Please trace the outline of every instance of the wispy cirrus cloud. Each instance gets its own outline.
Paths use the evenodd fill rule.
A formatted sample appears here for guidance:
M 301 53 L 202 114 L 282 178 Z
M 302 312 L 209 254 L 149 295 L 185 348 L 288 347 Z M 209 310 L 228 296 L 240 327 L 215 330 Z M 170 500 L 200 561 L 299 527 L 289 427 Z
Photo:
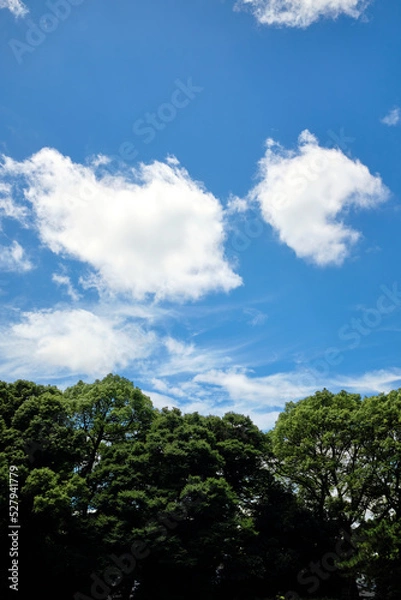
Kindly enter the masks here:
M 401 368 L 390 368 L 352 375 L 337 375 L 327 379 L 311 377 L 308 370 L 299 369 L 294 371 L 279 372 L 264 376 L 258 376 L 238 367 L 206 370 L 195 375 L 190 379 L 170 384 L 168 379 L 153 379 L 147 393 L 158 406 L 180 407 L 184 412 L 198 411 L 204 414 L 215 414 L 222 415 L 226 412 L 231 411 L 247 415 L 261 428 L 265 430 L 273 427 L 279 415 L 287 402 L 298 400 L 313 394 L 318 390 L 326 388 L 335 393 L 343 389 L 353 392 L 370 395 L 385 393 L 400 386 L 401 382 Z
M 392 109 L 379 121 L 384 124 L 388 126 L 396 126 L 401 120 L 401 109 L 398 107 L 396 107 Z
M 59 286 L 64 287 L 67 294 L 74 302 L 77 302 L 81 296 L 76 290 L 71 282 L 70 277 L 64 274 L 54 273 L 51 280 Z
M 262 377 L 257 377 L 238 369 L 213 370 L 195 376 L 194 381 L 209 384 L 227 391 L 231 400 L 244 406 L 248 403 L 267 409 L 271 407 L 284 407 L 286 402 L 298 399 L 313 393 L 318 389 L 326 387 L 334 391 L 345 389 L 362 393 L 366 392 L 371 394 L 390 391 L 396 384 L 401 382 L 401 368 L 393 368 L 377 370 L 353 375 L 343 375 L 339 374 L 329 378 L 311 378 L 309 371 L 301 369 L 295 371 L 281 372 Z
M 304 28 L 323 18 L 337 19 L 340 15 L 345 15 L 356 19 L 360 17 L 371 0 L 238 0 L 236 6 L 238 9 L 247 7 L 261 24 L 268 25 L 282 26 Z
M 0 342 L 1 376 L 7 378 L 31 377 L 42 380 L 66 380 L 78 376 L 90 380 L 114 371 L 135 373 L 135 379 L 157 406 L 176 406 L 186 412 L 198 411 L 202 414 L 223 414 L 230 411 L 248 415 L 261 429 L 270 429 L 287 402 L 301 399 L 324 387 L 334 392 L 345 389 L 359 393 L 374 394 L 388 391 L 401 384 L 401 368 L 391 368 L 351 375 L 312 376 L 309 369 L 300 367 L 295 370 L 270 372 L 266 375 L 258 375 L 235 362 L 232 348 L 227 347 L 225 352 L 212 347 L 204 348 L 161 333 L 157 326 L 150 328 L 136 318 L 129 318 L 118 310 L 111 316 L 106 307 L 94 309 L 60 308 L 22 313 L 18 321 L 2 328 Z
M 259 162 L 259 175 L 260 181 L 249 194 L 249 200 L 259 203 L 264 220 L 271 225 L 278 234 L 281 241 L 294 250 L 297 256 L 321 266 L 342 264 L 361 234 L 344 223 L 344 215 L 351 209 L 361 209 L 374 208 L 389 198 L 389 192 L 379 176 L 371 174 L 366 166 L 359 161 L 349 158 L 338 148 L 327 148 L 319 146 L 318 139 L 305 129 L 299 137 L 297 150 L 287 150 L 272 139 L 267 139 L 267 149 L 265 155 Z
M 401 386 L 401 368 L 397 367 L 393 368 L 375 370 L 358 375 L 352 376 L 338 376 L 332 379 L 332 385 L 334 385 L 338 388 L 340 386 L 344 389 L 358 393 L 376 394 L 377 393 L 386 393 Z

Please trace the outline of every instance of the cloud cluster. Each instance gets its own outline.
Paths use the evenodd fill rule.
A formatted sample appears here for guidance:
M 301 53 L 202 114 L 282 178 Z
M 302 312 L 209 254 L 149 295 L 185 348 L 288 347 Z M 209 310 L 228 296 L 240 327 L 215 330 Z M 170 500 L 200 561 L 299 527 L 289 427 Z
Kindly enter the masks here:
M 0 271 L 6 271 L 11 272 L 11 271 L 23 273 L 32 269 L 33 267 L 32 263 L 26 258 L 25 251 L 19 243 L 15 239 L 10 246 L 0 246 Z
M 281 241 L 294 250 L 297 256 L 322 266 L 332 264 L 341 264 L 349 253 L 350 247 L 360 238 L 360 233 L 345 225 L 342 217 L 352 208 L 361 209 L 372 208 L 388 199 L 389 193 L 379 176 L 374 176 L 360 161 L 351 159 L 338 149 L 320 147 L 316 138 L 309 131 L 303 131 L 299 137 L 297 150 L 287 150 L 271 139 L 267 140 L 267 150 L 259 165 L 260 181 L 249 195 L 250 201 L 257 201 L 260 205 L 264 220 L 276 230 Z
M 19 0 L 0 0 L 0 9 L 4 8 L 9 10 L 17 17 L 23 16 L 28 13 L 28 10 L 24 3 Z
M 296 371 L 281 372 L 262 377 L 254 377 L 243 371 L 237 369 L 221 370 L 212 370 L 195 376 L 194 381 L 206 384 L 210 384 L 227 392 L 231 400 L 235 403 L 239 403 L 245 408 L 247 404 L 254 410 L 256 406 L 263 410 L 284 407 L 286 402 L 305 397 L 324 387 L 337 391 L 345 389 L 361 393 L 376 393 L 387 392 L 394 388 L 394 385 L 401 381 L 401 368 L 391 368 L 367 372 L 360 375 L 347 376 L 337 375 L 329 379 L 311 377 L 310 371 L 300 369 Z
M 268 139 L 266 153 L 259 164 L 259 182 L 245 199 L 232 199 L 225 212 L 219 201 L 172 159 L 118 172 L 111 170 L 107 157 L 99 157 L 84 165 L 75 163 L 55 150 L 46 148 L 21 163 L 5 156 L 0 164 L 0 218 L 18 220 L 25 227 L 33 227 L 44 246 L 61 257 L 71 258 L 92 269 L 89 277 L 80 280 L 82 290 L 77 291 L 68 275 L 69 269 L 61 263 L 57 272 L 48 273 L 54 284 L 61 287 L 74 304 L 70 306 L 56 304 L 50 309 L 21 313 L 2 328 L 0 339 L 1 376 L 6 378 L 59 379 L 80 376 L 90 378 L 101 377 L 113 370 L 134 372 L 142 385 L 158 405 L 177 405 L 187 412 L 223 414 L 229 410 L 249 415 L 262 428 L 271 428 L 285 402 L 309 395 L 324 385 L 378 391 L 394 382 L 399 371 L 368 373 L 358 378 L 318 381 L 302 370 L 255 376 L 234 361 L 235 348 L 201 348 L 162 330 L 169 318 L 179 320 L 179 311 L 149 300 L 194 301 L 213 291 L 228 291 L 240 285 L 242 280 L 232 269 L 224 254 L 225 230 L 233 214 L 246 211 L 257 202 L 264 218 L 277 232 L 281 241 L 294 250 L 297 256 L 320 265 L 341 264 L 360 234 L 343 223 L 344 214 L 352 208 L 374 207 L 387 199 L 389 193 L 379 177 L 371 174 L 365 165 L 348 157 L 338 149 L 320 147 L 314 135 L 305 130 L 300 136 L 296 150 L 288 150 Z M 0 252 L 0 268 L 23 271 L 32 267 L 20 245 L 16 242 Z M 85 304 L 85 288 L 93 285 L 110 292 L 94 305 Z M 268 316 L 254 309 L 241 309 L 251 325 L 262 324 Z M 76 283 L 82 270 L 73 275 Z
M 17 220 L 23 224 L 25 223 L 28 215 L 28 211 L 26 207 L 21 205 L 17 204 L 12 197 L 12 189 L 11 185 L 0 181 L 0 225 L 2 219 L 6 218 L 13 219 Z M 2 169 L 0 164 L 0 175 L 2 175 Z
M 191 381 L 185 381 L 180 384 L 171 385 L 165 380 L 154 379 L 147 393 L 158 407 L 169 406 L 179 406 L 186 412 L 197 411 L 204 414 L 224 415 L 228 410 L 247 415 L 262 429 L 270 429 L 287 402 L 304 398 L 325 387 L 335 393 L 345 389 L 351 392 L 371 394 L 387 393 L 401 384 L 401 368 L 393 368 L 374 371 L 352 376 L 336 376 L 330 379 L 318 380 L 312 377 L 308 370 L 301 370 L 275 373 L 267 376 L 254 376 L 238 368 L 206 370 L 194 376 Z
M 130 293 L 134 299 L 143 299 L 150 293 L 157 299 L 185 300 L 198 298 L 209 292 L 216 291 L 227 292 L 241 284 L 241 278 L 234 273 L 224 256 L 224 243 L 223 210 L 221 204 L 172 159 L 166 163 L 156 162 L 125 173 L 110 174 L 102 171 L 104 158 L 85 166 L 73 162 L 53 149 L 45 148 L 27 160 L 20 162 L 4 157 L 2 171 L 16 182 L 25 181 L 25 198 L 31 204 L 37 229 L 43 243 L 55 253 L 76 259 L 91 266 L 99 277 L 103 285 L 113 292 Z
M 223 354 L 210 348 L 206 351 L 170 336 L 166 337 L 138 325 L 138 320 L 129 319 L 117 312 L 111 317 L 107 315 L 108 311 L 95 311 L 66 308 L 23 313 L 21 321 L 2 329 L 0 339 L 1 376 L 7 378 L 59 379 L 81 376 L 91 379 L 104 376 L 111 371 L 135 370 L 135 377 L 157 406 L 176 406 L 187 412 L 223 415 L 227 410 L 249 415 L 262 430 L 272 427 L 286 402 L 303 398 L 325 387 L 335 392 L 344 389 L 361 393 L 374 393 L 387 392 L 401 382 L 401 369 L 397 368 L 369 372 L 353 376 L 336 375 L 330 378 L 314 377 L 306 368 L 258 376 L 232 363 L 228 357 L 229 349 Z
M 54 309 L 25 313 L 19 322 L 3 329 L 0 344 L 0 356 L 2 360 L 2 371 L 7 378 L 78 376 L 100 377 L 115 369 L 123 369 L 137 359 L 146 358 L 151 352 L 156 338 L 155 334 L 146 332 L 136 325 L 122 322 L 118 317 L 108 317 L 83 309 Z
M 322 18 L 328 18 L 335 19 L 343 14 L 355 18 L 359 18 L 363 12 L 370 0 L 238 0 L 236 7 L 249 8 L 260 23 L 266 25 L 284 26 L 291 27 L 305 28 Z

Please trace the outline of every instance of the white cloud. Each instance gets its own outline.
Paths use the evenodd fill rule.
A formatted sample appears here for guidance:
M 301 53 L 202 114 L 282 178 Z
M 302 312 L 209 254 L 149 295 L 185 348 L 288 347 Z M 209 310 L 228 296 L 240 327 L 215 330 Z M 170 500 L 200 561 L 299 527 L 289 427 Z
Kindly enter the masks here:
M 154 334 L 145 332 L 135 325 L 121 322 L 117 319 L 107 318 L 83 309 L 68 309 L 66 310 L 45 310 L 23 314 L 21 321 L 2 330 L 0 346 L 0 356 L 3 362 L 2 371 L 8 377 L 32 377 L 36 378 L 51 377 L 59 378 L 68 375 L 89 375 L 93 377 L 101 377 L 116 369 L 123 369 L 134 360 L 147 357 L 152 351 L 156 338 Z
M 174 398 L 154 391 L 150 391 L 146 389 L 142 389 L 143 394 L 151 398 L 152 403 L 155 408 L 161 409 L 165 407 L 171 408 L 176 407 L 178 408 L 177 403 Z
M 256 425 L 263 430 L 267 430 L 273 427 L 281 411 L 268 409 L 257 411 L 252 404 L 226 403 L 220 405 L 216 403 L 213 397 L 203 397 L 198 399 L 194 399 L 189 402 L 183 402 L 180 398 L 183 394 L 178 395 L 174 394 L 174 390 L 169 390 L 166 394 L 160 393 L 151 389 L 143 392 L 150 397 L 154 405 L 160 409 L 164 407 L 173 408 L 173 407 L 180 408 L 183 413 L 189 413 L 198 412 L 204 415 L 213 415 L 222 416 L 228 412 L 235 412 L 249 416 Z
M 261 24 L 292 27 L 305 28 L 322 18 L 328 18 L 335 19 L 343 14 L 355 18 L 359 18 L 368 4 L 370 0 L 238 0 L 237 4 L 237 8 L 249 8 L 257 19 Z
M 279 372 L 264 376 L 257 376 L 239 367 L 228 367 L 221 356 L 203 353 L 173 338 L 162 338 L 154 332 L 150 332 L 118 314 L 111 317 L 105 316 L 109 311 L 104 307 L 98 314 L 84 309 L 45 310 L 23 314 L 19 322 L 2 329 L 0 339 L 1 376 L 8 378 L 61 379 L 74 376 L 101 377 L 112 371 L 134 370 L 136 379 L 158 407 L 176 406 L 186 413 L 197 411 L 203 414 L 224 415 L 228 410 L 247 415 L 262 429 L 271 429 L 286 402 L 306 397 L 325 387 L 334 392 L 344 389 L 361 393 L 387 392 L 401 383 L 401 369 L 390 369 L 370 372 L 354 376 L 337 375 L 328 379 L 314 376 L 306 370 Z M 180 363 L 176 372 L 169 371 L 169 359 L 164 363 L 163 348 Z M 213 359 L 218 368 L 211 367 Z
M 380 122 L 388 126 L 394 126 L 398 124 L 400 122 L 401 118 L 401 109 L 398 107 L 393 108 L 395 109 L 390 110 L 388 114 L 380 120 L 382 121 Z
M 227 355 L 227 348 L 219 349 L 214 348 L 205 350 L 198 347 L 192 343 L 184 343 L 171 337 L 167 337 L 162 340 L 163 346 L 167 351 L 167 358 L 157 366 L 159 377 L 167 376 L 198 373 L 210 369 L 217 364 L 226 366 L 232 362 Z
M 70 297 L 73 301 L 77 301 L 80 299 L 80 295 L 78 293 L 74 288 L 69 277 L 65 275 L 55 274 L 52 275 L 52 279 L 57 285 L 66 287 L 66 292 Z
M 368 372 L 362 375 L 349 376 L 339 375 L 325 380 L 314 377 L 310 372 L 302 370 L 276 373 L 268 376 L 256 377 L 239 368 L 213 369 L 199 373 L 190 380 L 172 384 L 168 381 L 155 378 L 151 381 L 147 395 L 154 399 L 157 406 L 175 406 L 187 413 L 197 411 L 202 414 L 224 415 L 228 410 L 249 416 L 257 426 L 264 430 L 273 427 L 278 416 L 287 402 L 302 399 L 325 387 L 334 393 L 344 389 L 350 392 L 371 395 L 396 389 L 401 384 L 401 369 L 398 368 Z
M 286 150 L 271 139 L 267 140 L 267 150 L 259 165 L 260 182 L 249 194 L 250 200 L 257 200 L 260 204 L 264 219 L 278 232 L 280 240 L 293 249 L 298 257 L 309 260 L 319 265 L 341 264 L 349 253 L 351 246 L 360 238 L 360 233 L 345 225 L 342 220 L 342 215 L 351 208 L 369 208 L 374 207 L 388 198 L 389 193 L 379 176 L 373 176 L 360 161 L 349 158 L 338 149 L 320 147 L 316 138 L 309 131 L 303 131 L 299 137 L 297 150 Z
M 254 308 L 245 308 L 244 310 L 243 308 L 243 313 L 249 317 L 248 322 L 251 326 L 260 326 L 264 324 L 268 318 L 266 314 L 259 310 Z
M 391 369 L 384 369 L 368 372 L 358 376 L 339 377 L 332 380 L 332 385 L 341 386 L 345 389 L 360 393 L 370 393 L 374 394 L 379 393 L 386 393 L 401 386 L 401 368 L 393 368 Z
M 28 214 L 28 211 L 26 207 L 18 205 L 17 203 L 12 200 L 11 196 L 12 190 L 11 185 L 6 183 L 0 182 L 0 217 L 7 218 L 11 218 L 19 221 L 23 224 L 25 224 L 25 221 Z M 1 172 L 1 164 L 0 166 L 0 174 Z
M 240 285 L 241 280 L 224 258 L 224 244 L 223 209 L 218 200 L 197 182 L 192 181 L 188 173 L 174 162 L 140 165 L 139 169 L 113 175 L 102 172 L 102 160 L 86 166 L 76 164 L 56 151 L 44 148 L 28 160 L 19 163 L 4 157 L 3 171 L 17 182 L 21 176 L 27 183 L 25 197 L 32 205 L 41 239 L 53 252 L 73 257 L 92 266 L 108 288 L 115 292 L 130 292 L 135 299 L 143 299 L 148 294 L 154 294 L 157 299 L 167 298 L 179 300 L 196 299 L 211 291 L 228 291 Z
M 262 429 L 268 429 L 272 427 L 286 402 L 304 397 L 315 392 L 317 388 L 315 382 L 307 375 L 301 372 L 278 373 L 263 377 L 254 377 L 239 368 L 229 369 L 209 369 L 195 375 L 190 379 L 172 383 L 168 379 L 153 378 L 150 382 L 146 393 L 160 406 L 178 407 L 186 413 L 197 411 L 202 414 L 213 414 L 222 416 L 227 412 L 232 411 L 247 415 Z
M 9 10 L 17 17 L 23 16 L 29 12 L 27 8 L 24 3 L 19 0 L 0 0 L 0 9 L 4 8 Z
M 251 377 L 244 372 L 236 370 L 214 370 L 201 374 L 195 376 L 194 381 L 202 383 L 210 384 L 221 387 L 227 391 L 230 398 L 235 402 L 240 402 L 242 406 L 248 403 L 260 405 L 264 407 L 277 407 L 282 406 L 288 401 L 298 398 L 311 392 L 315 386 L 306 379 L 302 373 L 278 373 L 262 377 Z
M 32 263 L 25 257 L 25 252 L 21 245 L 17 241 L 13 241 L 12 246 L 0 246 L 0 271 L 5 271 L 26 272 L 32 269 L 33 267 Z

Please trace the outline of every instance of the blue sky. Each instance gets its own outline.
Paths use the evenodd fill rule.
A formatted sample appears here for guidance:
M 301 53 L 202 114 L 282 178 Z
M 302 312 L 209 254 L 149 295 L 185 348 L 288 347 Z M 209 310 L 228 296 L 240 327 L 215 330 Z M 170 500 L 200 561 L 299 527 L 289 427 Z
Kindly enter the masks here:
M 11 381 L 19 377 L 64 386 L 116 372 L 131 379 L 151 397 L 156 406 L 177 406 L 186 411 L 220 414 L 231 410 L 250 415 L 261 428 L 270 428 L 285 403 L 324 388 L 374 394 L 401 386 L 400 342 L 401 322 L 400 223 L 401 53 L 399 0 L 281 0 L 118 1 L 95 0 L 0 0 L 0 287 L 1 301 L 0 378 Z

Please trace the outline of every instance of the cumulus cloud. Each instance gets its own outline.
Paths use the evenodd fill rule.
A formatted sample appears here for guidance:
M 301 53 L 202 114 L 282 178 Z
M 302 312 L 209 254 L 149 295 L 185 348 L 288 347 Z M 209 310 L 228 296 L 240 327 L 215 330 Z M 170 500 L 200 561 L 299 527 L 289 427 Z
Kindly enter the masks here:
M 9 377 L 58 377 L 69 375 L 88 375 L 92 377 L 100 377 L 116 369 L 123 369 L 134 360 L 145 358 L 151 353 L 156 337 L 153 333 L 147 333 L 135 325 L 99 315 L 85 309 L 71 309 L 59 310 L 55 309 L 24 313 L 20 321 L 2 329 L 0 348 L 0 358 L 2 358 L 2 371 Z
M 352 246 L 361 237 L 359 232 L 344 224 L 343 217 L 350 208 L 362 209 L 372 208 L 388 199 L 389 193 L 379 176 L 374 176 L 360 161 L 349 158 L 340 149 L 320 147 L 316 138 L 309 131 L 303 131 L 299 137 L 297 150 L 287 150 L 271 139 L 267 140 L 267 150 L 259 165 L 260 183 L 249 193 L 249 199 L 260 204 L 263 217 L 277 232 L 281 241 L 294 250 L 297 256 L 322 266 L 332 264 L 342 265 Z
M 254 15 L 261 24 L 268 25 L 283 26 L 305 28 L 322 18 L 328 18 L 335 19 L 343 14 L 355 18 L 359 18 L 371 0 L 238 0 L 237 4 L 237 8 L 249 8 Z
M 0 271 L 5 271 L 26 272 L 32 269 L 33 267 L 32 263 L 26 258 L 25 251 L 17 241 L 13 241 L 12 246 L 0 246 Z
M 116 292 L 128 292 L 138 300 L 152 294 L 158 299 L 196 299 L 211 291 L 228 291 L 240 285 L 242 280 L 232 269 L 224 257 L 224 242 L 223 209 L 219 201 L 174 161 L 157 162 L 114 175 L 102 171 L 104 159 L 85 166 L 76 164 L 53 149 L 46 148 L 21 163 L 4 156 L 2 171 L 17 182 L 21 178 L 26 182 L 25 197 L 31 204 L 41 239 L 54 252 L 75 258 L 92 266 L 105 286 Z
M 388 126 L 394 126 L 398 124 L 400 122 L 401 118 L 401 109 L 398 107 L 393 108 L 395 109 L 390 110 L 388 114 L 380 120 L 382 121 L 380 122 Z
M 9 10 L 17 17 L 23 16 L 28 13 L 28 10 L 24 3 L 19 0 L 0 0 L 0 9 L 4 8 Z

